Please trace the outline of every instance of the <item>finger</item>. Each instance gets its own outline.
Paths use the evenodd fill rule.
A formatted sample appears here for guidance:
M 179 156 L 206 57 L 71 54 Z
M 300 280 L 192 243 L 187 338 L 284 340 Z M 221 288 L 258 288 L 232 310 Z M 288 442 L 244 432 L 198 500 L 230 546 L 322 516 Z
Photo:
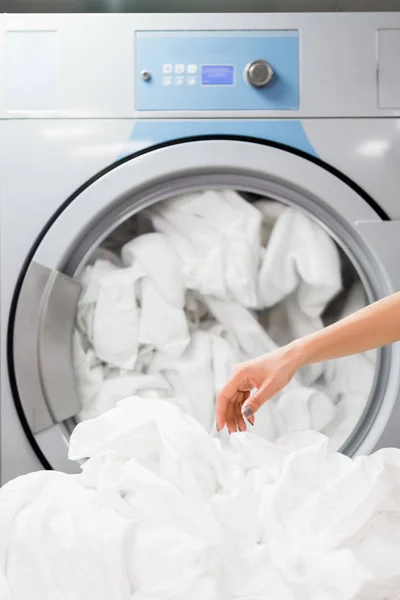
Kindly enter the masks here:
M 218 432 L 222 430 L 227 423 L 227 416 L 230 405 L 237 402 L 237 397 L 238 393 L 236 389 L 234 396 L 230 398 L 220 392 L 217 396 L 216 409 L 216 427 Z
M 242 404 L 243 404 L 247 401 L 250 396 L 250 392 L 249 391 L 245 391 L 243 395 L 243 400 Z M 255 420 L 254 416 L 253 416 L 246 419 L 251 426 L 254 426 Z
M 236 423 L 237 421 L 238 430 L 241 432 L 245 432 L 247 431 L 247 427 L 243 417 L 239 411 L 238 417 Z
M 218 402 L 217 400 L 216 411 L 216 426 L 217 432 L 220 432 L 225 427 L 226 423 L 226 404 L 223 402 Z
M 250 391 L 245 391 L 247 392 L 243 392 L 243 399 L 241 404 L 243 405 L 248 399 L 250 396 Z
M 239 401 L 240 402 L 235 405 L 235 418 L 237 426 L 240 432 L 245 432 L 247 429 L 244 419 L 241 413 L 241 408 L 244 401 L 244 393 L 242 393 L 239 397 Z
M 227 429 L 228 427 L 229 434 L 236 433 L 237 431 L 237 425 L 235 419 L 230 419 L 228 420 L 227 421 Z
M 236 402 L 229 402 L 227 406 L 226 420 L 226 424 L 229 432 L 230 434 L 236 432 L 237 430 L 236 420 L 235 415 L 235 408 L 240 405 Z
M 237 406 L 241 407 L 244 402 L 240 402 L 240 392 L 236 392 L 236 395 L 232 398 L 226 401 L 217 403 L 216 412 L 216 427 L 218 432 L 222 431 L 222 430 L 226 425 L 228 428 L 228 421 L 235 421 L 234 411 L 234 407 Z
M 218 400 L 222 400 L 227 401 L 231 400 L 236 395 L 237 391 L 241 388 L 241 384 L 243 384 L 247 378 L 247 370 L 245 367 L 239 366 L 231 377 L 224 385 L 221 389 L 218 395 Z
M 249 419 L 253 417 L 254 415 L 269 398 L 272 395 L 268 393 L 269 382 L 262 386 L 251 396 L 245 402 L 242 407 L 242 414 L 245 418 Z
M 226 417 L 227 409 L 229 404 L 237 401 L 238 390 L 240 386 L 246 378 L 245 371 L 239 366 L 236 371 L 230 379 L 225 384 L 221 389 L 217 396 L 216 411 L 216 415 L 217 431 L 221 431 L 224 427 L 226 423 Z

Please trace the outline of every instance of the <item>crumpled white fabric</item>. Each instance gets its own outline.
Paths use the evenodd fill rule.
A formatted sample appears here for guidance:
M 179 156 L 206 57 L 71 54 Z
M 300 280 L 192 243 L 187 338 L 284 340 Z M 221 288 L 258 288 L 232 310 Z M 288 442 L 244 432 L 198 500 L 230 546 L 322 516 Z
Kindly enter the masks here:
M 342 455 L 329 453 L 327 438 L 313 431 L 291 434 L 272 444 L 250 433 L 233 434 L 227 444 L 209 436 L 204 429 L 170 402 L 129 397 L 103 416 L 80 424 L 71 437 L 70 459 L 88 459 L 80 476 L 41 471 L 12 481 L 0 490 L 0 597 L 4 600 L 85 600 L 89 596 L 97 599 L 162 600 L 358 600 L 395 599 L 400 589 L 400 563 L 397 556 L 400 542 L 400 450 L 390 449 L 352 460 Z
M 103 386 L 105 375 L 105 370 L 101 362 L 96 355 L 93 348 L 88 345 L 84 337 L 78 329 L 75 329 L 73 336 L 73 361 L 76 379 L 77 387 L 80 393 L 80 397 L 82 401 L 83 407 L 90 405 L 95 401 L 97 402 L 97 398 Z
M 254 315 L 247 309 L 239 303 L 235 301 L 226 301 L 211 297 L 205 297 L 204 299 L 211 313 L 218 323 L 219 323 L 236 338 L 241 352 L 241 358 L 244 360 L 264 354 L 276 348 L 277 346 L 267 333 L 260 325 Z
M 338 293 L 342 288 L 340 257 L 334 242 L 328 233 L 316 222 L 300 211 L 271 201 L 259 201 L 256 206 L 263 212 L 266 231 L 262 251 L 262 261 L 259 273 L 259 288 L 260 306 L 272 308 L 269 315 L 269 332 L 278 345 L 283 345 L 295 339 L 311 334 L 323 327 L 321 315 L 326 306 Z M 304 384 L 309 385 L 315 383 L 324 371 L 324 364 L 320 363 L 307 366 L 302 372 Z
M 178 358 L 190 341 L 188 325 L 184 312 L 185 293 L 179 260 L 173 248 L 164 235 L 156 233 L 143 234 L 122 247 L 122 258 L 125 268 L 100 260 L 86 268 L 81 278 L 84 290 L 78 307 L 77 324 L 91 342 L 98 358 L 109 365 L 123 369 L 135 369 L 140 345 L 149 345 Z
M 140 279 L 139 297 L 140 301 L 140 319 L 138 339 L 139 344 L 149 345 L 176 358 L 180 356 L 190 342 L 187 320 L 184 313 L 185 289 L 180 260 L 165 235 L 158 233 L 150 233 L 137 237 L 123 247 L 121 253 L 122 259 L 125 265 L 139 265 L 145 276 Z
M 299 210 L 288 208 L 280 214 L 272 231 L 265 249 L 259 273 L 259 288 L 260 302 L 263 307 L 270 307 L 291 295 L 296 291 L 299 305 L 304 315 L 313 318 L 319 317 L 329 301 L 341 290 L 341 275 L 339 254 L 333 240 L 321 226 Z
M 115 370 L 109 372 L 102 382 L 101 386 L 98 390 L 95 403 L 88 402 L 81 412 L 79 417 L 83 420 L 95 418 L 114 408 L 121 397 L 128 397 L 134 395 L 139 395 L 143 398 L 165 398 L 174 395 L 174 390 L 170 385 L 167 379 L 160 373 L 155 373 L 151 375 L 134 373 L 127 371 Z
M 232 373 L 234 365 L 322 328 L 324 311 L 342 288 L 340 253 L 329 233 L 305 214 L 273 200 L 260 200 L 251 204 L 232 191 L 215 190 L 184 195 L 156 205 L 146 211 L 145 222 L 152 223 L 156 231 L 142 234 L 128 242 L 125 232 L 120 253 L 106 265 L 103 255 L 83 273 L 84 289 L 77 318 L 80 336 L 76 354 L 77 383 L 82 401 L 81 419 L 92 418 L 113 407 L 120 398 L 132 395 L 186 399 L 181 407 L 210 431 L 214 428 L 215 396 Z M 284 391 L 258 413 L 253 431 L 271 441 L 289 431 L 316 428 L 330 436 L 334 448 L 340 447 L 357 423 L 368 399 L 374 377 L 376 356 L 370 354 L 337 361 L 304 367 Z M 362 283 L 348 291 L 346 303 L 340 303 L 343 317 L 366 303 Z M 329 318 L 339 317 L 335 307 Z M 118 238 L 114 236 L 112 247 L 117 247 Z M 137 230 L 133 223 L 127 232 Z
M 235 299 L 245 306 L 252 307 L 257 306 L 257 280 L 260 239 L 261 213 L 232 190 L 207 191 L 189 194 L 158 204 L 146 211 L 156 230 L 164 233 L 174 246 L 182 261 L 186 287 L 196 290 L 202 294 L 224 299 Z
M 117 270 L 117 266 L 112 261 L 102 258 L 95 261 L 94 265 L 88 265 L 85 269 L 80 278 L 82 286 L 82 291 L 78 303 L 76 319 L 77 327 L 88 339 L 93 344 L 93 323 L 96 306 L 100 289 L 100 282 L 103 277 Z
M 179 359 L 174 359 L 162 353 L 156 353 L 149 369 L 149 374 L 161 373 L 170 384 L 175 396 L 183 396 L 188 398 L 191 409 L 191 413 L 205 429 L 209 431 L 213 427 L 215 410 L 215 387 L 212 375 L 212 367 L 213 355 L 212 340 L 209 334 L 203 331 L 195 331 L 192 335 L 192 339 L 189 346 Z
M 131 268 L 123 268 L 114 270 L 100 279 L 97 301 L 94 311 L 93 328 L 93 346 L 98 357 L 110 365 L 126 369 L 133 369 L 137 359 L 139 344 L 139 311 L 136 298 L 135 283 L 143 274 L 139 265 Z

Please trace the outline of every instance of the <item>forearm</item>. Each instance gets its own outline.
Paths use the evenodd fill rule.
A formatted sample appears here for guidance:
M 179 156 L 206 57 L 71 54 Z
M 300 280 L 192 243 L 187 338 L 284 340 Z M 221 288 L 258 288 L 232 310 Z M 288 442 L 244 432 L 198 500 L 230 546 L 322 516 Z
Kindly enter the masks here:
M 355 354 L 390 344 L 400 340 L 400 292 L 365 307 L 342 320 L 324 329 L 296 341 L 294 345 L 299 361 L 302 365 L 309 364 Z

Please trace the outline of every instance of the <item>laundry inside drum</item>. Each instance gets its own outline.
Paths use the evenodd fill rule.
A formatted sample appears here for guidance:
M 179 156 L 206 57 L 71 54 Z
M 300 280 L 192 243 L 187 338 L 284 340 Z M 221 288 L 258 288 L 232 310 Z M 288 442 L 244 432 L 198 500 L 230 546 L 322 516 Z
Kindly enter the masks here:
M 262 354 L 332 323 L 368 304 L 367 296 L 357 270 L 347 254 L 317 220 L 302 210 L 274 200 L 231 190 L 206 190 L 178 196 L 158 203 L 124 221 L 93 252 L 79 276 L 82 286 L 74 335 L 74 359 L 78 389 L 82 404 L 79 421 L 93 418 L 113 408 L 119 400 L 135 395 L 145 398 L 161 398 L 178 405 L 211 432 L 215 428 L 215 396 L 237 363 Z M 329 436 L 332 449 L 340 449 L 358 424 L 370 397 L 375 377 L 376 352 L 370 352 L 305 367 L 286 388 L 259 411 L 253 432 L 271 441 L 295 430 L 317 430 Z

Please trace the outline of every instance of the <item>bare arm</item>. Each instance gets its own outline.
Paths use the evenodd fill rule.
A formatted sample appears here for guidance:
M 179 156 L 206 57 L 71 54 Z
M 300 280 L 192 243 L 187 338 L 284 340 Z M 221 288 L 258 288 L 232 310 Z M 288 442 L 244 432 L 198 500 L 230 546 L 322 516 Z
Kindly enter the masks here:
M 220 391 L 217 400 L 217 425 L 220 430 L 226 425 L 230 431 L 245 430 L 244 417 L 253 422 L 253 417 L 262 404 L 282 390 L 300 368 L 306 365 L 355 354 L 387 345 L 400 340 L 400 292 L 353 313 L 346 318 L 326 328 L 292 342 L 265 355 L 238 365 L 233 375 Z M 250 392 L 254 387 L 258 390 L 250 397 Z
M 342 320 L 317 332 L 298 340 L 294 344 L 301 365 L 309 364 L 350 355 L 385 346 L 400 340 L 400 292 L 370 305 L 356 312 Z

